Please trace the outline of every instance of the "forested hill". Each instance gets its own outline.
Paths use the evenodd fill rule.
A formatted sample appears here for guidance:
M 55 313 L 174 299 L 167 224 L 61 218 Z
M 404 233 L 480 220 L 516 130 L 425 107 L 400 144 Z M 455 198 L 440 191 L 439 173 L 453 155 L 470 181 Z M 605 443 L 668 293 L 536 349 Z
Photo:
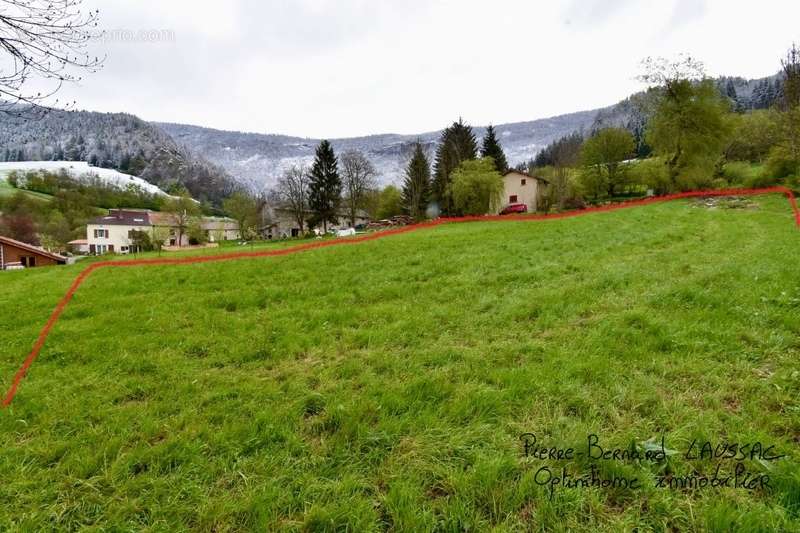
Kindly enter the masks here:
M 236 183 L 225 170 L 209 162 L 199 155 L 179 145 L 166 133 L 156 126 L 129 114 L 80 111 L 53 111 L 39 117 L 23 113 L 22 117 L 0 113 L 0 161 L 84 161 L 98 167 L 111 168 L 140 177 L 165 190 L 173 191 L 184 186 L 195 198 L 217 204 L 236 187 Z
M 0 161 L 43 160 L 75 160 L 115 169 L 141 177 L 167 191 L 183 185 L 196 198 L 217 204 L 241 183 L 257 189 L 272 186 L 287 167 L 296 164 L 310 164 L 319 139 L 217 130 L 198 126 L 167 123 L 148 123 L 130 114 L 81 112 L 53 112 L 40 119 L 23 121 L 0 113 Z M 632 130 L 638 139 L 642 138 L 647 114 L 647 93 L 638 93 L 613 106 L 530 121 L 495 125 L 495 129 L 511 166 L 527 162 L 551 142 L 575 132 L 588 132 L 602 127 L 621 126 Z M 336 152 L 353 149 L 363 151 L 376 167 L 383 183 L 399 183 L 414 143 L 419 139 L 432 152 L 439 139 L 440 131 L 411 135 L 387 134 L 331 140 Z M 731 99 L 733 105 L 741 110 L 767 108 L 780 97 L 781 87 L 778 75 L 758 80 L 724 77 L 717 80 L 720 91 Z M 475 135 L 480 139 L 485 131 L 483 127 L 474 127 Z
M 194 152 L 201 153 L 211 161 L 223 167 L 233 175 L 247 182 L 270 186 L 291 165 L 301 163 L 310 164 L 313 159 L 315 149 L 320 139 L 225 131 L 183 124 L 160 123 L 156 124 L 172 136 L 177 142 Z M 532 121 L 495 125 L 495 129 L 511 164 L 526 161 L 551 141 L 577 130 L 587 130 L 594 122 L 598 110 L 590 110 Z M 330 140 L 337 153 L 346 150 L 357 149 L 365 153 L 377 169 L 383 183 L 401 182 L 404 167 L 417 139 L 432 150 L 439 139 L 440 131 L 412 135 L 386 134 Z M 475 134 L 481 139 L 486 129 L 482 127 L 473 127 Z
M 297 163 L 310 164 L 319 139 L 252 133 L 225 131 L 183 124 L 159 123 L 157 125 L 190 150 L 203 155 L 241 180 L 260 186 L 273 184 L 286 168 Z M 640 93 L 609 107 L 530 121 L 495 125 L 496 131 L 511 166 L 530 160 L 550 142 L 575 132 L 589 132 L 594 129 L 609 126 L 620 126 L 629 128 L 641 137 L 644 129 L 646 112 L 646 93 Z M 375 165 L 384 183 L 399 183 L 402 179 L 404 167 L 415 142 L 418 138 L 432 151 L 439 139 L 440 131 L 410 135 L 387 134 L 331 140 L 336 152 L 352 149 L 362 150 Z M 732 99 L 733 105 L 742 110 L 768 108 L 778 98 L 781 90 L 778 75 L 752 81 L 736 77 L 722 77 L 717 80 L 720 90 Z M 476 137 L 481 138 L 485 131 L 483 127 L 473 127 Z

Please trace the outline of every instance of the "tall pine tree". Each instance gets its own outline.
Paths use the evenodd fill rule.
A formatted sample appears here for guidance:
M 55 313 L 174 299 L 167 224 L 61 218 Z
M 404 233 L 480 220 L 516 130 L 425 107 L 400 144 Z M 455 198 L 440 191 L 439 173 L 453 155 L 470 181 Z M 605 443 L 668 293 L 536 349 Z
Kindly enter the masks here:
M 417 220 L 424 218 L 426 211 L 430 188 L 431 175 L 429 162 L 420 142 L 417 140 L 413 155 L 406 168 L 402 194 L 402 200 L 404 211 Z
M 501 146 L 496 136 L 495 131 L 492 125 L 488 125 L 483 141 L 481 152 L 481 157 L 491 157 L 494 161 L 495 167 L 500 174 L 503 175 L 508 171 L 508 162 Z
M 468 160 L 476 159 L 478 150 L 477 142 L 471 127 L 460 120 L 454 123 L 442 132 L 440 143 L 437 149 L 433 182 L 433 195 L 438 204 L 443 215 L 454 215 L 454 206 L 450 189 L 452 174 L 461 162 Z
M 316 149 L 315 160 L 310 175 L 308 198 L 311 215 L 310 220 L 311 226 L 323 225 L 323 229 L 327 234 L 327 224 L 337 222 L 337 214 L 341 197 L 342 183 L 338 173 L 338 162 L 332 147 L 328 140 L 323 140 Z

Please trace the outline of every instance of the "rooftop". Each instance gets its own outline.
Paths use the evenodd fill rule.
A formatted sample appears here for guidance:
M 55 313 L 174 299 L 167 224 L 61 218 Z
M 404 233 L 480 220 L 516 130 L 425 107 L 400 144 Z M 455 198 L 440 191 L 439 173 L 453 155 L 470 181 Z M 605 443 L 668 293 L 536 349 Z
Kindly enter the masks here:
M 0 244 L 16 247 L 32 253 L 47 257 L 61 263 L 66 263 L 67 258 L 58 254 L 52 253 L 42 248 L 9 238 L 9 237 L 0 236 Z
M 518 174 L 529 178 L 538 180 L 545 183 L 545 184 L 549 184 L 548 180 L 541 177 L 535 176 L 523 171 L 512 169 L 508 171 L 502 176 L 505 177 L 511 174 Z
M 111 209 L 107 215 L 96 218 L 90 221 L 89 224 L 98 225 L 112 225 L 135 226 L 147 226 L 151 225 L 150 218 L 152 212 L 147 210 L 123 209 Z
M 160 212 L 140 209 L 110 209 L 109 214 L 93 219 L 88 223 L 92 225 L 125 226 L 173 226 L 177 225 L 176 216 L 171 213 Z M 222 227 L 237 224 L 234 220 L 224 217 L 202 217 L 202 222 L 204 226 L 210 225 Z

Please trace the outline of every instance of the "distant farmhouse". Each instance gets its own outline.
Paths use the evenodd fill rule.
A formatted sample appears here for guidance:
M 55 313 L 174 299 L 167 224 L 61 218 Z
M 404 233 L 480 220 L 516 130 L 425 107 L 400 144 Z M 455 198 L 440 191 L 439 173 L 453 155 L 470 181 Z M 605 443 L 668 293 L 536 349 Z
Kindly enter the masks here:
M 312 216 L 312 211 L 306 211 L 305 215 L 306 221 L 306 227 L 301 229 L 295 220 L 292 209 L 281 205 L 265 205 L 261 214 L 262 221 L 261 234 L 266 239 L 277 239 L 298 237 L 309 231 L 316 229 L 321 231 L 322 226 L 309 228 L 307 220 Z M 328 225 L 329 230 L 337 230 L 351 227 L 350 215 L 343 210 L 338 213 L 336 222 Z M 355 226 L 367 225 L 370 219 L 366 211 L 358 210 L 356 214 Z
M 96 218 L 88 223 L 86 243 L 79 241 L 81 246 L 88 246 L 88 253 L 95 255 L 110 253 L 118 253 L 125 254 L 137 251 L 135 242 L 136 232 L 145 232 L 153 242 L 161 240 L 164 246 L 189 246 L 189 237 L 184 230 L 182 236 L 175 215 L 147 210 L 129 209 L 111 209 L 108 215 Z M 219 217 L 203 217 L 199 223 L 209 242 L 215 242 L 238 239 L 240 235 L 238 225 L 233 219 Z
M 57 265 L 62 265 L 67 263 L 67 258 L 60 255 L 49 252 L 41 248 L 5 237 L 0 236 L 0 270 L 8 270 L 20 268 L 27 268 Z
M 549 185 L 545 179 L 533 176 L 517 170 L 511 170 L 505 174 L 503 178 L 504 184 L 504 192 L 500 207 L 500 211 L 509 206 L 523 204 L 527 207 L 527 212 L 534 212 L 540 209 L 540 203 L 539 199 Z

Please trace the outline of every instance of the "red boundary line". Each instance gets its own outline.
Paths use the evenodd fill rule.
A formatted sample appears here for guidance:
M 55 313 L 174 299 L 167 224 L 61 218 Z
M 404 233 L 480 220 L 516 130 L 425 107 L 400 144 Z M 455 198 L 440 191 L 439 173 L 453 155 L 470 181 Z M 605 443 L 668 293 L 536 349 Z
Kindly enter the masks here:
M 785 187 L 771 187 L 756 189 L 730 189 L 707 191 L 695 191 L 641 199 L 555 214 L 490 216 L 473 216 L 453 218 L 442 218 L 414 225 L 373 233 L 350 239 L 320 241 L 282 249 L 231 253 L 206 256 L 175 258 L 159 258 L 122 261 L 105 261 L 92 264 L 77 276 L 55 308 L 39 335 L 31 351 L 15 375 L 2 403 L 3 408 L 8 407 L 14 398 L 22 380 L 42 349 L 50 332 L 77 290 L 93 271 L 106 267 L 121 267 L 190 264 L 288 255 L 309 250 L 344 244 L 355 244 L 436 226 L 447 223 L 485 221 L 535 221 L 568 218 L 588 214 L 646 205 L 693 197 L 744 195 L 757 195 L 775 193 L 781 193 L 786 196 L 792 208 L 797 226 L 800 227 L 800 210 L 793 192 Z

